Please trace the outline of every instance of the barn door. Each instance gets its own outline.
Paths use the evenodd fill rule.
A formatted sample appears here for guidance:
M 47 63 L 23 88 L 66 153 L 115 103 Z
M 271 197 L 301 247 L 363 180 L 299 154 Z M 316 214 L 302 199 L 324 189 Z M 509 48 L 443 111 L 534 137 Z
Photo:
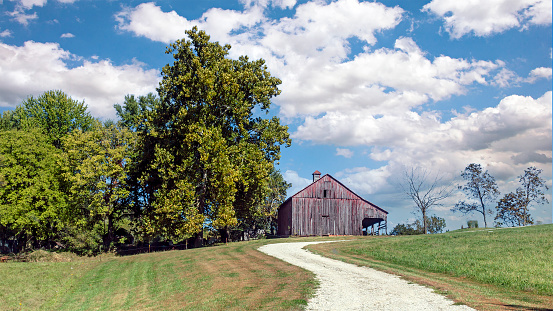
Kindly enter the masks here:
M 330 235 L 332 230 L 330 212 L 330 200 L 322 200 L 322 210 L 321 217 L 322 215 L 321 224 L 322 231 L 321 235 Z

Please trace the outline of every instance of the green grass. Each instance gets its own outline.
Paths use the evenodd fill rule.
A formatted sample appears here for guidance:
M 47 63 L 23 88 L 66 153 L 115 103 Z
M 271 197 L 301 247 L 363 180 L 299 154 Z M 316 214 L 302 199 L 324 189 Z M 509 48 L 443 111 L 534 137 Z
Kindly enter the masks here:
M 2 284 L 0 295 L 0 310 L 298 310 L 307 304 L 307 299 L 312 295 L 317 284 L 310 273 L 257 251 L 258 246 L 274 241 L 265 241 L 240 242 L 198 249 L 145 254 L 133 256 L 83 259 L 73 262 L 39 262 L 33 263 L 13 262 L 0 264 L 0 277 Z
M 498 286 L 545 295 L 553 295 L 553 225 L 543 225 L 523 228 L 491 229 L 480 230 L 472 232 L 460 231 L 436 235 L 403 236 L 390 238 L 352 241 L 339 246 L 340 251 L 348 254 L 365 256 L 383 261 L 433 272 L 444 273 Z
M 553 291 L 553 225 L 541 225 L 519 228 L 460 230 L 442 234 L 430 235 L 386 237 L 365 237 L 342 243 L 334 243 L 314 245 L 308 248 L 323 255 L 403 275 L 417 282 L 425 282 L 439 289 L 441 284 L 446 283 L 445 289 L 465 292 L 458 295 L 466 297 L 481 295 L 478 299 L 482 299 L 492 301 L 505 294 L 503 301 L 489 302 L 488 305 L 522 305 L 526 302 L 551 307 Z M 474 300 L 472 305 L 480 305 Z
M 106 257 L 85 259 L 69 262 L 0 263 L 0 310 L 298 310 L 304 307 L 317 285 L 311 273 L 256 251 L 258 247 L 266 243 L 339 239 L 344 237 L 311 238 L 253 241 L 182 251 L 173 251 L 122 257 Z M 541 309 L 547 310 L 553 303 L 553 224 L 521 228 L 464 230 L 435 235 L 387 237 L 359 237 L 346 242 L 313 245 L 309 248 L 324 255 L 402 275 L 411 281 L 428 285 L 457 301 L 482 310 Z

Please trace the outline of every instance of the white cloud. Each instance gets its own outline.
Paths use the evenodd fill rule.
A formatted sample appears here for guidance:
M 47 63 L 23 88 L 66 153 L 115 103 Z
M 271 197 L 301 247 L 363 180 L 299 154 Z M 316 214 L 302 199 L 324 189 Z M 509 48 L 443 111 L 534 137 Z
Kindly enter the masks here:
M 35 6 L 41 7 L 45 5 L 46 4 L 48 0 L 10 0 L 16 2 L 17 2 L 19 6 L 25 9 L 31 9 Z M 77 1 L 78 0 L 57 0 L 58 2 L 63 3 L 73 3 Z
M 338 156 L 342 156 L 346 158 L 351 158 L 354 154 L 355 153 L 351 150 L 346 148 L 336 148 L 336 155 Z
M 372 169 L 361 167 L 350 169 L 335 174 L 340 177 L 340 181 L 359 194 L 369 194 L 382 193 L 384 189 L 390 187 L 388 179 L 391 177 L 391 172 L 388 166 L 384 166 L 377 169 Z
M 463 115 L 459 115 L 443 123 L 438 116 L 431 112 L 418 113 L 410 111 L 395 115 L 385 115 L 377 119 L 365 113 L 332 112 L 318 118 L 308 118 L 292 136 L 300 140 L 309 140 L 315 143 L 346 145 L 361 145 L 374 146 L 370 158 L 379 161 L 385 161 L 389 163 L 375 172 L 368 169 L 362 172 L 344 173 L 345 179 L 354 174 L 350 181 L 354 189 L 364 189 L 365 193 L 375 193 L 368 185 L 360 183 L 364 175 L 371 180 L 375 180 L 375 176 L 398 176 L 404 166 L 420 166 L 447 173 L 452 179 L 469 163 L 475 162 L 488 166 L 498 179 L 513 178 L 522 172 L 524 168 L 533 165 L 544 168 L 550 178 L 552 151 L 552 140 L 551 111 L 552 93 L 548 92 L 538 99 L 516 95 L 505 97 L 497 106 Z
M 61 38 L 72 38 L 76 36 L 71 33 L 65 33 L 61 35 Z
M 530 83 L 534 83 L 537 80 L 541 78 L 547 79 L 551 79 L 552 75 L 552 68 L 540 67 L 532 70 L 529 75 L 526 81 Z
M 60 89 L 75 99 L 84 100 L 92 114 L 97 117 L 104 117 L 113 118 L 115 114 L 113 104 L 122 102 L 126 94 L 145 94 L 154 90 L 160 78 L 157 70 L 146 70 L 143 64 L 135 61 L 130 64 L 116 66 L 108 60 L 92 61 L 82 60 L 68 51 L 61 49 L 57 43 L 40 43 L 28 41 L 22 46 L 14 46 L 0 43 L 0 106 L 9 107 L 14 107 L 19 104 L 30 95 L 37 96 L 48 90 Z M 81 63 L 75 67 L 69 67 L 68 61 Z
M 26 14 L 21 8 L 17 8 L 12 12 L 8 12 L 6 13 L 7 15 L 12 17 L 12 19 L 21 24 L 25 26 L 27 26 L 30 22 L 30 21 L 34 20 L 38 18 L 38 16 L 36 12 L 32 14 Z
M 37 13 L 28 14 L 27 11 L 32 9 L 36 6 L 38 7 L 42 7 L 46 4 L 48 0 L 11 0 L 12 2 L 16 2 L 16 6 L 13 12 L 7 12 L 7 15 L 11 16 L 13 20 L 25 26 L 26 26 L 32 21 L 39 18 L 38 17 Z M 73 3 L 78 0 L 57 0 L 58 2 L 63 3 Z
M 20 6 L 26 9 L 30 9 L 34 6 L 38 6 L 40 7 L 44 6 L 45 3 L 46 5 L 47 0 L 13 0 L 11 1 L 16 1 Z
M 148 3 L 143 3 L 134 8 L 127 8 L 117 14 L 116 19 L 119 23 L 118 28 L 122 30 L 133 32 L 136 36 L 143 36 L 152 40 L 168 43 L 184 37 L 185 35 L 184 31 L 190 29 L 194 24 L 179 15 L 174 11 L 166 13 L 161 11 L 160 7 L 156 6 L 152 1 Z
M 12 32 L 10 30 L 6 29 L 4 30 L 1 32 L 0 31 L 0 36 L 1 38 L 10 37 L 12 36 Z
M 256 7 L 244 12 L 213 8 L 204 13 L 201 19 L 190 21 L 179 15 L 175 11 L 167 12 L 163 12 L 160 7 L 155 5 L 153 2 L 143 3 L 134 8 L 128 8 L 118 13 L 115 17 L 118 23 L 118 29 L 131 32 L 138 36 L 143 36 L 154 41 L 160 41 L 165 43 L 169 43 L 185 37 L 185 31 L 197 26 L 201 29 L 205 30 L 217 40 L 221 40 L 227 36 L 231 31 L 239 29 L 242 27 L 250 27 L 259 22 L 262 17 L 262 10 Z
M 254 6 L 258 6 L 264 8 L 268 7 L 270 5 L 273 7 L 275 7 L 283 9 L 290 9 L 294 7 L 296 3 L 296 0 L 239 0 L 239 2 L 243 4 L 246 8 L 249 8 Z
M 360 53 L 353 60 L 337 64 L 328 64 L 324 66 L 312 67 L 307 63 L 284 72 L 282 89 L 283 93 L 278 99 L 281 111 L 286 116 L 295 116 L 299 114 L 316 115 L 326 112 L 328 114 L 348 110 L 358 113 L 363 110 L 363 115 L 396 114 L 424 104 L 430 100 L 439 101 L 454 95 L 464 94 L 467 86 L 474 83 L 487 84 L 492 81 L 488 76 L 503 66 L 502 62 L 496 62 L 456 59 L 441 55 L 432 60 L 426 57 L 411 38 L 401 38 L 396 41 L 395 49 L 382 48 L 372 52 Z
M 459 0 L 434 0 L 423 7 L 423 11 L 430 12 L 435 14 L 444 19 L 446 29 L 453 38 L 459 38 L 472 32 L 478 36 L 487 36 L 495 33 L 499 33 L 512 28 L 518 28 L 523 29 L 533 25 L 547 25 L 552 23 L 552 4 L 551 0 L 489 0 L 485 1 L 473 0 L 457 1 Z
M 283 177 L 287 182 L 292 184 L 291 188 L 289 188 L 287 192 L 288 196 L 290 196 L 298 192 L 313 182 L 312 181 L 311 179 L 304 178 L 299 176 L 297 172 L 292 170 L 288 170 L 283 173 Z
M 503 88 L 508 87 L 512 85 L 515 85 L 522 80 L 516 73 L 512 71 L 505 68 L 502 68 L 499 72 L 494 78 L 492 84 Z

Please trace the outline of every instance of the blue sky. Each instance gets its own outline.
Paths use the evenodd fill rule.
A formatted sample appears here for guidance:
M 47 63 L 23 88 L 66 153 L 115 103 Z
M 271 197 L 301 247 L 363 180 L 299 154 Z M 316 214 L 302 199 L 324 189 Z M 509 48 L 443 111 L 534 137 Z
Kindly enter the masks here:
M 460 173 L 470 163 L 480 163 L 496 178 L 502 195 L 514 190 L 525 168 L 535 166 L 543 170 L 542 174 L 551 190 L 552 152 L 552 0 L 509 0 L 463 1 L 454 0 L 365 2 L 356 0 L 318 1 L 277 0 L 199 1 L 0 0 L 0 110 L 12 109 L 30 95 L 39 95 L 47 90 L 60 89 L 76 99 L 84 100 L 93 115 L 103 119 L 116 117 L 113 104 L 122 102 L 126 94 L 142 95 L 154 91 L 160 80 L 160 69 L 172 59 L 163 52 L 169 43 L 184 37 L 184 31 L 196 25 L 210 34 L 213 40 L 232 45 L 231 58 L 246 54 L 252 59 L 265 58 L 271 73 L 282 80 L 282 94 L 274 99 L 273 113 L 290 127 L 293 145 L 283 150 L 279 168 L 287 180 L 293 184 L 290 194 L 306 186 L 315 170 L 331 174 L 360 195 L 390 212 L 389 227 L 415 220 L 413 204 L 402 195 L 398 186 L 403 170 L 418 167 L 443 175 L 444 184 L 461 185 Z M 464 196 L 458 193 L 431 213 L 445 218 L 449 229 L 457 229 L 471 219 L 482 221 L 481 215 L 464 215 L 450 212 L 450 208 Z M 535 220 L 551 223 L 552 213 L 551 204 L 533 206 L 531 212 Z

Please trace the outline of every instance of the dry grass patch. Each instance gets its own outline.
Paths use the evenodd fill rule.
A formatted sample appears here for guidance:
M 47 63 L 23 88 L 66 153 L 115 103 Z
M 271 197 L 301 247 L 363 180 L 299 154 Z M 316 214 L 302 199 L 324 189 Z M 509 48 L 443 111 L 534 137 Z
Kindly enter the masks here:
M 9 263 L 0 265 L 0 275 L 3 279 L 3 287 L 10 289 L 0 294 L 3 310 L 119 310 L 298 310 L 307 304 L 307 299 L 313 294 L 316 284 L 311 273 L 259 252 L 257 248 L 264 244 L 276 241 L 251 241 L 190 250 L 162 252 L 79 262 L 23 263 Z

